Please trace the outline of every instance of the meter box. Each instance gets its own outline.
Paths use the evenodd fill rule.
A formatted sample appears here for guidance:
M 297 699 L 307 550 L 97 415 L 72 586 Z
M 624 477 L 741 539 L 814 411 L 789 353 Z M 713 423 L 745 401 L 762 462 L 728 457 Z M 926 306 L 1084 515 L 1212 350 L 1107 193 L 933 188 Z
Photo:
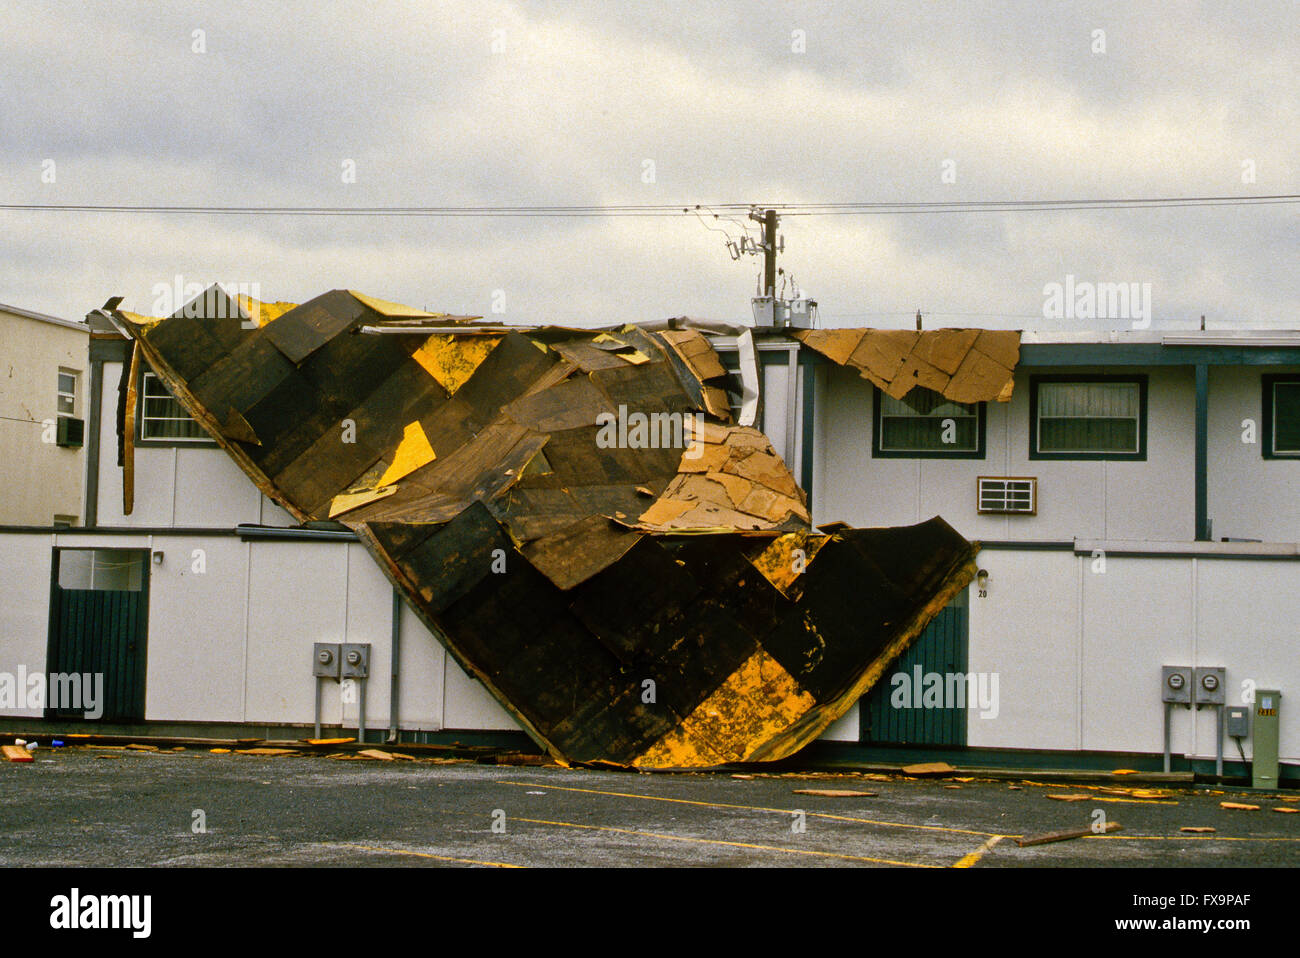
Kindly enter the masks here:
M 1190 667 L 1178 666 L 1163 666 L 1161 672 L 1162 701 L 1166 703 L 1185 704 L 1190 705 L 1192 700 L 1193 671 Z
M 344 643 L 341 648 L 341 673 L 343 678 L 368 678 L 369 668 L 371 645 L 367 643 Z
M 1221 667 L 1203 667 L 1194 670 L 1193 681 L 1193 693 L 1194 701 L 1197 706 L 1206 705 L 1216 705 L 1220 706 L 1225 704 L 1225 686 L 1226 682 L 1225 669 Z
M 1225 709 L 1225 724 L 1226 734 L 1231 738 L 1245 738 L 1249 736 L 1249 720 L 1250 706 L 1232 706 Z
M 317 677 L 340 678 L 341 649 L 339 643 L 314 643 L 313 650 L 313 675 Z

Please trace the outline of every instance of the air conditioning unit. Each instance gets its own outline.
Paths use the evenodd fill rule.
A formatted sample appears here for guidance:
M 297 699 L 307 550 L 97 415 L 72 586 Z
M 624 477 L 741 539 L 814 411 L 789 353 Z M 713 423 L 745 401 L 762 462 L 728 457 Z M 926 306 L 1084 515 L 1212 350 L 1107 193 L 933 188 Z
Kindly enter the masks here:
M 57 422 L 56 442 L 58 446 L 76 448 L 82 447 L 84 438 L 84 420 L 67 417 L 60 417 Z
M 982 476 L 977 479 L 977 512 L 983 514 L 1018 514 L 1035 515 L 1037 508 L 1037 477 L 992 477 Z

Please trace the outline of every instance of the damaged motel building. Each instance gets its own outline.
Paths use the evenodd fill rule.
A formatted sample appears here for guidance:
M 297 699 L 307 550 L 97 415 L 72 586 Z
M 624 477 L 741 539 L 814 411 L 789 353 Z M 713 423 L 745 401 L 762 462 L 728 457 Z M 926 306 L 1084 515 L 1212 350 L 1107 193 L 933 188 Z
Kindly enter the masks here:
M 2 613 L 6 669 L 104 675 L 99 726 L 197 734 L 306 738 L 315 726 L 375 741 L 471 742 L 526 735 L 559 762 L 669 770 L 782 759 L 812 748 L 957 755 L 962 762 L 1154 768 L 1166 746 L 1162 667 L 1221 668 L 1225 705 L 1251 703 L 1254 688 L 1282 691 L 1279 736 L 1284 779 L 1300 767 L 1300 705 L 1287 709 L 1287 691 L 1300 688 L 1295 622 L 1300 621 L 1300 337 L 1293 334 L 754 328 L 678 320 L 603 328 L 505 326 L 423 311 L 340 289 L 301 304 L 257 302 L 213 288 L 169 318 L 134 315 L 114 300 L 92 312 L 84 514 L 74 527 L 5 526 L 0 561 L 9 594 Z M 1167 726 L 1175 770 L 1213 768 L 1225 751 L 1216 708 L 1172 708 Z M 28 703 L 3 717 L 82 722 L 81 711 Z

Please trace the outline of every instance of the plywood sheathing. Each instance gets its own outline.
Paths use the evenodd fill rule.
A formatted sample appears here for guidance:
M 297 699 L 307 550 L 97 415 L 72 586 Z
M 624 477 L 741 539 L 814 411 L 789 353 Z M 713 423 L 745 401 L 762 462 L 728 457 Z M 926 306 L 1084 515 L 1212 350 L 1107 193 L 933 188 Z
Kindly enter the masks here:
M 1020 332 L 971 329 L 903 330 L 839 329 L 791 331 L 790 335 L 834 362 L 854 369 L 893 398 L 902 399 L 913 387 L 924 387 L 956 402 L 1010 401 L 1014 386 L 1014 372 L 1019 356 Z
M 693 443 L 682 455 L 677 474 L 657 501 L 638 517 L 634 527 L 651 532 L 692 532 L 732 528 L 748 530 L 778 528 L 793 523 L 806 527 L 809 521 L 805 497 L 782 460 L 775 453 L 766 435 L 751 427 L 724 426 L 702 422 L 692 428 Z
M 814 737 L 853 703 L 850 695 L 936 613 L 935 596 L 949 596 L 972 576 L 974 548 L 939 520 L 906 530 L 840 530 L 834 535 L 811 534 L 803 494 L 765 436 L 710 415 L 706 389 L 718 389 L 720 364 L 704 337 L 674 336 L 675 343 L 632 327 L 601 332 L 552 328 L 487 336 L 482 330 L 405 336 L 361 334 L 360 326 L 415 322 L 400 306 L 337 290 L 252 329 L 235 320 L 186 317 L 140 321 L 116 314 L 168 388 L 264 492 L 302 521 L 334 515 L 353 530 L 433 634 L 557 761 L 679 768 L 784 755 Z M 597 416 L 619 410 L 693 418 L 686 448 L 605 446 L 598 442 Z M 645 698 L 645 679 L 654 680 L 657 698 Z

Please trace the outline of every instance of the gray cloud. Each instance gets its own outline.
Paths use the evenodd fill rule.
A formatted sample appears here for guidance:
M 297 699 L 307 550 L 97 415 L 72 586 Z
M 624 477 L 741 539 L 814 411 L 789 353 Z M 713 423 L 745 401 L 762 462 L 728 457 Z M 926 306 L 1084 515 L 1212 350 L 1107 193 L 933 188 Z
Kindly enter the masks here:
M 1300 192 L 1296 18 L 1293 4 L 1009 4 L 990 15 L 981 5 L 888 3 L 391 3 L 0 4 L 0 192 L 7 202 L 275 205 L 444 205 L 951 200 Z M 681 315 L 744 317 L 757 262 L 731 263 L 718 237 L 693 219 L 338 219 L 1 213 L 0 300 L 75 318 L 117 292 L 145 310 L 152 286 L 173 277 L 259 282 L 266 297 L 299 300 L 340 285 L 447 311 L 484 312 L 494 290 L 506 290 L 509 319 L 531 322 L 611 322 Z M 1042 285 L 1064 277 L 1152 282 L 1156 317 L 1172 323 L 1297 326 L 1296 206 L 1151 211 L 787 218 L 785 265 L 821 303 L 825 317 L 845 324 L 902 325 L 920 307 L 945 324 L 1041 326 Z M 41 183 L 42 160 L 57 162 L 57 183 Z M 342 182 L 343 161 L 356 162 L 357 183 Z M 207 53 L 192 53 L 193 31 L 204 30 Z M 1094 30 L 1105 30 L 1106 53 L 1093 53 Z M 807 52 L 791 52 L 793 31 L 803 31 Z M 1254 162 L 1256 183 L 1242 183 L 1242 162 Z M 946 160 L 955 163 L 955 184 L 939 177 Z M 654 162 L 655 183 L 642 182 L 645 161 Z

